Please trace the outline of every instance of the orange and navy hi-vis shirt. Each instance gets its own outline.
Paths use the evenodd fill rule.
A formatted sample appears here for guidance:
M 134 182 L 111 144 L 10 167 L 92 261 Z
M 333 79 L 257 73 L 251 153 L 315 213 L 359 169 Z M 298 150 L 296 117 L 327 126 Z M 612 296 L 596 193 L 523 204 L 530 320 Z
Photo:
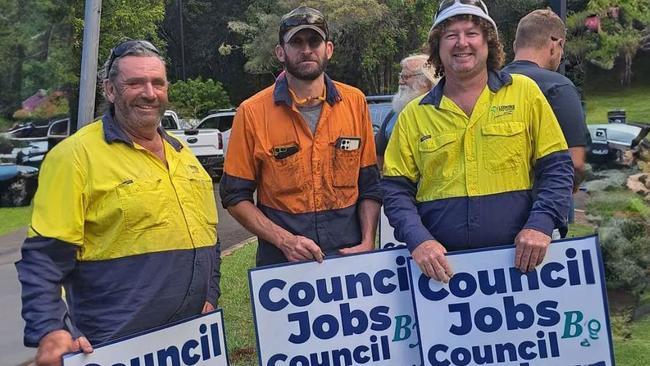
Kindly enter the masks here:
M 253 194 L 257 189 L 257 206 L 270 220 L 292 233 L 312 239 L 327 253 L 334 253 L 337 249 L 360 244 L 361 234 L 357 203 L 365 198 L 381 202 L 381 196 L 372 127 L 364 95 L 356 88 L 334 81 L 325 76 L 326 97 L 314 135 L 292 100 L 285 75 L 281 74 L 275 83 L 242 103 L 235 116 L 223 175 L 220 185 L 220 194 L 225 208 L 246 200 L 253 202 Z M 257 266 L 287 261 L 283 253 L 272 244 L 260 239 L 257 256 Z

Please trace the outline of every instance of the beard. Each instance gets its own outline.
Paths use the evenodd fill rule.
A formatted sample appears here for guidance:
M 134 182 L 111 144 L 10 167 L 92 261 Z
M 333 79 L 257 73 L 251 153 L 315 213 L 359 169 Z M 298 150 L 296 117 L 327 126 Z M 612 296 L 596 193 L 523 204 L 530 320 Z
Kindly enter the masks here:
M 137 100 L 136 103 L 143 106 L 151 106 L 151 110 L 140 110 L 134 105 L 129 105 L 122 99 L 119 98 L 115 100 L 114 106 L 116 116 L 119 120 L 119 122 L 125 124 L 134 129 L 156 129 L 160 123 L 160 120 L 169 104 L 168 102 L 157 100 L 159 101 L 152 102 L 141 100 Z
M 395 113 L 401 112 L 408 103 L 414 99 L 422 94 L 417 90 L 408 85 L 400 85 L 397 93 L 393 96 L 392 101 L 392 108 Z
M 322 74 L 323 74 L 328 64 L 328 59 L 325 57 L 319 59 L 317 58 L 300 58 L 297 62 L 287 59 L 284 64 L 286 71 L 297 79 L 307 81 L 312 81 L 318 78 Z M 302 62 L 307 60 L 316 62 L 316 65 L 302 64 Z

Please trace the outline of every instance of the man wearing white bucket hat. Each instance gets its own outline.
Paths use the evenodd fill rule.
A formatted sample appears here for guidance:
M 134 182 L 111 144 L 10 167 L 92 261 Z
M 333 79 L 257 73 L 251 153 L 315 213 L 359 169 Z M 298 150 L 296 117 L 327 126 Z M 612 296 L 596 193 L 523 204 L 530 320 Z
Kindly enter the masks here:
M 528 77 L 500 72 L 504 56 L 494 20 L 490 17 L 485 3 L 477 0 L 442 0 L 429 34 L 430 62 L 442 79 L 430 92 L 410 103 L 400 114 L 386 151 L 383 185 L 385 211 L 398 239 L 406 243 L 415 261 L 425 274 L 446 283 L 454 273 L 444 256 L 447 251 L 471 249 L 515 243 L 516 247 L 514 265 L 522 271 L 530 271 L 542 262 L 554 228 L 565 229 L 567 211 L 572 188 L 573 168 L 562 132 L 550 106 L 536 84 Z

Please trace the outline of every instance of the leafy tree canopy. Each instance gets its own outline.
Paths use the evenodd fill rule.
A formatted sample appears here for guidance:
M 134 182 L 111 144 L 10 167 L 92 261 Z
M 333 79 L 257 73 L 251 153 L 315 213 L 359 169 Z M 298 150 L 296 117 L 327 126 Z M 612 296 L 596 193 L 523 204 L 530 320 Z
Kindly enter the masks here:
M 210 79 L 204 80 L 200 77 L 184 81 L 180 80 L 170 85 L 169 92 L 169 96 L 173 109 L 177 111 L 183 117 L 189 116 L 193 118 L 199 118 L 206 115 L 211 109 L 225 108 L 230 106 L 229 98 L 221 83 Z

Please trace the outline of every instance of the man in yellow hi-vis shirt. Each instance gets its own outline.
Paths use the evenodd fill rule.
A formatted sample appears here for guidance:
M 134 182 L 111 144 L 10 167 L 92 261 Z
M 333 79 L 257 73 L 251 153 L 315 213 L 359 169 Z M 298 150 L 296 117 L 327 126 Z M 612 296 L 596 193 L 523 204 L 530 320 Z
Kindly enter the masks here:
M 215 247 L 217 214 L 211 179 L 190 150 L 160 128 L 160 119 L 168 103 L 165 64 L 157 49 L 148 41 L 125 41 L 114 48 L 105 66 L 104 90 L 109 107 L 102 119 L 88 125 L 52 149 L 43 163 L 28 236 L 22 247 L 22 260 L 16 264 L 22 288 L 23 316 L 26 322 L 24 341 L 27 346 L 38 347 L 37 365 L 59 365 L 62 353 L 81 350 L 92 353 L 91 346 L 198 314 L 213 310 L 219 295 L 219 248 Z M 66 303 L 61 297 L 61 286 L 66 290 Z
M 430 57 L 429 61 L 443 79 L 427 94 L 411 102 L 401 113 L 386 151 L 383 186 L 385 211 L 398 239 L 406 243 L 415 261 L 426 275 L 446 283 L 453 274 L 444 254 L 448 251 L 516 243 L 515 266 L 523 271 L 530 271 L 543 260 L 554 228 L 564 229 L 572 189 L 573 167 L 562 132 L 551 108 L 534 81 L 524 76 L 499 72 L 504 57 L 495 22 L 491 19 L 484 3 L 479 0 L 442 0 L 429 35 Z

